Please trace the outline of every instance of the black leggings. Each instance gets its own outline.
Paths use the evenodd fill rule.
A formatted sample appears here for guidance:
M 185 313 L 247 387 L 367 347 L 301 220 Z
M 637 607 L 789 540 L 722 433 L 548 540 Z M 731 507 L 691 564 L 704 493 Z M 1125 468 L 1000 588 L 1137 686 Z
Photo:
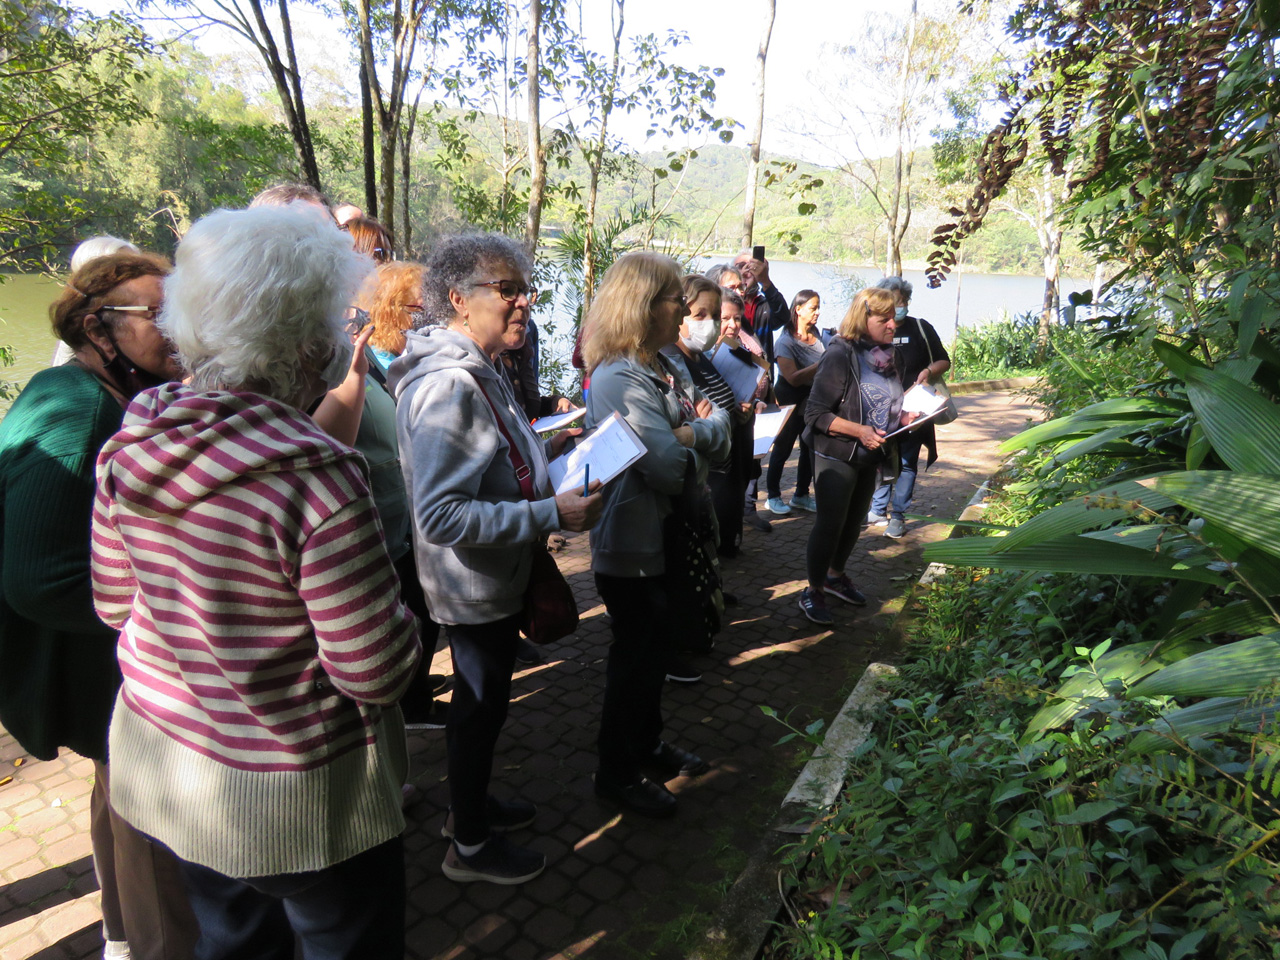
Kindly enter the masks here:
M 813 468 L 814 457 L 809 447 L 800 436 L 805 424 L 803 413 L 808 394 L 807 389 L 775 438 L 771 450 L 766 477 L 767 496 L 780 500 L 782 472 L 798 440 L 800 449 L 795 490 L 795 496 L 809 495 Z
M 811 529 L 806 552 L 807 573 L 810 587 L 819 592 L 823 591 L 828 570 L 843 572 L 858 538 L 876 487 L 877 463 L 859 467 L 835 460 L 815 456 L 816 466 L 815 490 L 817 505 L 817 514 Z

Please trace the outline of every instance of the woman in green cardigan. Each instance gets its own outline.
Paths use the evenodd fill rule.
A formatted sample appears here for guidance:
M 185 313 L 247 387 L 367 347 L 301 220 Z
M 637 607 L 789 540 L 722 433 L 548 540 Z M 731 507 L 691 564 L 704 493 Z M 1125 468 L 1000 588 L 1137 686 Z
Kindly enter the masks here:
M 159 957 L 189 957 L 195 931 L 185 903 L 163 904 L 147 892 L 168 885 L 180 893 L 182 882 L 164 883 L 165 856 L 109 813 L 106 758 L 107 728 L 120 677 L 116 659 L 116 632 L 97 619 L 91 598 L 89 546 L 95 463 L 100 447 L 120 428 L 124 407 L 140 390 L 181 377 L 180 367 L 154 323 L 169 265 L 161 256 L 125 251 L 90 261 L 74 273 L 49 310 L 55 335 L 74 351 L 69 363 L 34 374 L 0 425 L 0 721 L 28 753 L 42 760 L 54 759 L 62 746 L 94 760 L 96 779 L 91 805 L 91 834 L 100 885 L 108 956 Z

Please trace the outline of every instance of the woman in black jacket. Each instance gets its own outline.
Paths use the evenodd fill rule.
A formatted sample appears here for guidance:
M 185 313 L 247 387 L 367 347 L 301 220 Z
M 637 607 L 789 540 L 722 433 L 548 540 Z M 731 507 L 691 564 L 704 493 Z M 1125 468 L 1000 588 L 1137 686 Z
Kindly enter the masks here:
M 913 418 L 902 414 L 903 391 L 898 371 L 901 359 L 893 345 L 896 299 L 890 291 L 870 287 L 857 294 L 819 365 L 805 409 L 805 439 L 814 451 L 817 518 L 812 527 L 806 553 L 808 585 L 799 598 L 800 608 L 809 620 L 826 626 L 834 622 L 824 601 L 828 594 L 856 606 L 866 605 L 866 598 L 844 573 L 877 482 L 877 470 L 883 465 L 896 465 L 898 459 L 886 455 L 896 445 L 885 437 Z

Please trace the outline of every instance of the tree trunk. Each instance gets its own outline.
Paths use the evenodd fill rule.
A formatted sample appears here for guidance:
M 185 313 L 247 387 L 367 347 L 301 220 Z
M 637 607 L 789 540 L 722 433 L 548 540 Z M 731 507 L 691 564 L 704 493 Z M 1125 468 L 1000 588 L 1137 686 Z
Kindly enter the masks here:
M 369 79 L 370 65 L 365 62 L 362 54 L 359 74 L 361 97 L 361 123 L 363 154 L 365 208 L 368 217 L 377 218 L 378 205 L 373 108 Z
M 286 123 L 294 142 L 295 150 L 303 179 L 317 190 L 321 189 L 320 179 L 303 99 L 286 0 L 280 0 L 279 5 L 282 35 L 288 60 L 283 60 L 273 35 L 266 21 L 261 0 L 250 0 L 257 27 L 261 35 L 260 51 L 276 85 Z
M 540 118 L 539 46 L 541 17 L 541 0 L 530 0 L 526 70 L 528 106 L 528 151 L 531 181 L 526 222 L 526 244 L 531 254 L 535 253 L 539 237 L 542 208 L 544 202 L 546 183 L 546 156 L 542 141 Z
M 901 248 L 910 216 L 910 180 L 912 160 L 904 143 L 908 118 L 908 87 L 916 33 L 917 1 L 912 0 L 911 9 L 907 24 L 907 32 L 904 53 L 899 71 L 899 83 L 896 130 L 897 141 L 894 158 L 894 185 L 887 218 L 888 240 L 886 255 L 886 275 L 901 276 L 902 270 Z M 906 208 L 905 217 L 903 213 L 904 198 Z
M 766 15 L 762 37 L 756 58 L 757 64 L 756 85 L 756 122 L 751 143 L 747 167 L 742 244 L 744 248 L 752 246 L 757 193 L 757 185 L 763 133 L 766 84 L 766 63 L 776 11 L 776 0 L 766 0 Z
M 379 220 L 392 237 L 394 246 L 396 233 L 395 227 L 396 163 L 397 130 L 395 125 L 384 122 L 381 127 L 379 139 L 380 150 L 379 163 L 379 207 L 383 215 Z
M 613 107 L 620 65 L 620 49 L 624 28 L 625 0 L 613 0 L 617 17 L 613 37 L 613 56 L 611 70 L 601 108 L 601 123 L 599 136 L 589 159 L 589 188 L 584 240 L 583 269 L 583 315 L 584 319 L 589 310 L 594 293 L 596 264 L 596 254 L 594 234 L 600 172 L 608 143 L 607 136 L 608 121 Z

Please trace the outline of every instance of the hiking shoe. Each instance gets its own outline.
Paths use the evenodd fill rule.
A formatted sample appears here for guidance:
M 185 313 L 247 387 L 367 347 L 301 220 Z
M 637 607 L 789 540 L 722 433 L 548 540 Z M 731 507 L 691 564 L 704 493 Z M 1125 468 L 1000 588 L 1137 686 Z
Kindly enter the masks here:
M 503 835 L 494 834 L 487 840 L 482 848 L 471 856 L 464 856 L 458 851 L 456 842 L 451 842 L 442 865 L 442 871 L 448 878 L 457 882 L 485 881 L 501 885 L 513 885 L 525 882 L 538 876 L 545 869 L 546 859 L 544 855 L 533 850 L 513 843 Z
M 531 802 L 521 799 L 503 801 L 489 795 L 486 800 L 486 816 L 491 833 L 505 833 L 526 827 L 532 824 L 537 814 L 537 806 Z M 455 826 L 453 813 L 450 808 L 445 822 L 441 829 L 441 836 L 447 839 L 453 839 Z
M 677 799 L 665 786 L 642 777 L 630 784 L 617 784 L 596 774 L 594 788 L 597 796 L 640 815 L 657 819 L 665 819 L 675 815 L 677 807 Z
M 771 526 L 770 522 L 757 514 L 755 510 L 751 510 L 744 513 L 744 523 L 760 532 L 765 533 L 771 532 Z
M 766 502 L 766 506 L 770 512 L 776 515 L 786 515 L 790 513 L 790 508 L 781 498 L 769 497 Z
M 666 678 L 669 682 L 688 684 L 698 683 L 702 678 L 701 672 L 685 661 L 677 658 L 671 658 L 668 663 Z
M 668 778 L 677 776 L 692 777 L 705 773 L 710 769 L 710 765 L 698 755 L 666 742 L 662 741 L 652 755 L 644 761 L 644 765 Z
M 873 511 L 868 513 L 866 520 L 867 525 L 878 526 L 887 524 L 889 520 L 888 516 Z
M 823 593 L 835 596 L 845 602 L 857 606 L 863 606 L 867 605 L 867 599 L 863 593 L 856 588 L 846 574 L 842 574 L 837 577 L 827 576 Z
M 901 539 L 905 533 L 905 521 L 900 518 L 893 518 L 888 523 L 884 535 L 893 539 Z
M 814 623 L 826 626 L 832 625 L 834 621 L 826 606 L 823 595 L 815 592 L 806 586 L 802 592 L 798 601 L 799 607 L 807 618 Z
M 410 732 L 414 731 L 437 730 L 445 728 L 448 714 L 448 705 L 439 701 L 432 700 L 426 709 L 402 704 L 406 731 Z
M 791 498 L 789 502 L 790 507 L 808 512 L 816 512 L 816 501 L 812 495 L 804 494 L 806 495 L 796 495 Z

